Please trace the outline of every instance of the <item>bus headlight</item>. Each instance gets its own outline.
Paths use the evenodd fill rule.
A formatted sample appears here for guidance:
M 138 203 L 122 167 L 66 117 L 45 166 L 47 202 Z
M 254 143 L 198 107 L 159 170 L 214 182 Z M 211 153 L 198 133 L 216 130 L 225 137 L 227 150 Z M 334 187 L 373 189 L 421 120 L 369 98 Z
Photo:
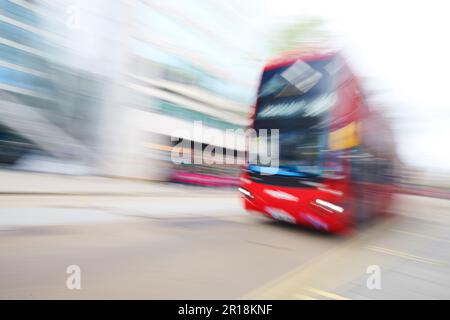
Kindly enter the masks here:
M 341 213 L 345 210 L 343 208 L 339 206 L 326 201 L 320 199 L 316 199 L 315 202 L 319 205 L 327 208 L 337 212 Z
M 253 197 L 250 191 L 247 190 L 241 187 L 239 187 L 238 190 L 240 192 L 245 196 L 250 199 L 253 199 Z

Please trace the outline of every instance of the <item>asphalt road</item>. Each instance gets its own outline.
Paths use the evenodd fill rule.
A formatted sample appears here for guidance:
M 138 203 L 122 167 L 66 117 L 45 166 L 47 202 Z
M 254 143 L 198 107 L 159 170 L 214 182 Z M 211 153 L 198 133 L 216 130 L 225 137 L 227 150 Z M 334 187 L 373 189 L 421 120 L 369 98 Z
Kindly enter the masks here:
M 348 237 L 333 236 L 300 227 L 283 224 L 244 212 L 237 197 L 229 192 L 201 197 L 198 189 L 191 197 L 188 190 L 183 197 L 122 197 L 100 196 L 20 196 L 4 195 L 0 197 L 0 299 L 51 299 L 121 298 L 128 299 L 344 299 L 450 299 L 450 201 L 412 196 L 399 196 L 394 207 L 395 217 L 379 221 Z M 68 290 L 66 283 L 69 276 L 66 272 L 69 265 L 78 265 L 81 271 L 81 289 Z M 374 265 L 380 271 L 379 290 L 366 286 Z

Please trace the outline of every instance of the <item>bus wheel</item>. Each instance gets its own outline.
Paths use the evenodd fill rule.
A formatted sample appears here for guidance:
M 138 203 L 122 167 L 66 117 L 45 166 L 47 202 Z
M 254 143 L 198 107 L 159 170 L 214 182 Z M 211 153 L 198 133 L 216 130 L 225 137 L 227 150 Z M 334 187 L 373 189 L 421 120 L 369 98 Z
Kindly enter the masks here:
M 358 190 L 355 195 L 353 203 L 353 209 L 354 207 L 353 214 L 354 224 L 358 227 L 360 227 L 367 223 L 370 220 L 371 216 L 370 203 L 367 202 L 368 198 L 364 195 L 364 191 Z

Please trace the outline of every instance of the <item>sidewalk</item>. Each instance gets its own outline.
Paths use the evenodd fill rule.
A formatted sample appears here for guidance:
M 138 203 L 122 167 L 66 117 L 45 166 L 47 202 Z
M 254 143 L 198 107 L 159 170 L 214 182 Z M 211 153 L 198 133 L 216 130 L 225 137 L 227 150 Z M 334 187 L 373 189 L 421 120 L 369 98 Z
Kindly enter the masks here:
M 229 196 L 237 194 L 233 188 L 209 188 L 180 185 L 168 183 L 133 180 L 92 176 L 79 176 L 39 173 L 16 171 L 0 170 L 0 195 L 101 195 L 124 196 L 161 196 L 182 197 L 210 196 L 218 195 Z

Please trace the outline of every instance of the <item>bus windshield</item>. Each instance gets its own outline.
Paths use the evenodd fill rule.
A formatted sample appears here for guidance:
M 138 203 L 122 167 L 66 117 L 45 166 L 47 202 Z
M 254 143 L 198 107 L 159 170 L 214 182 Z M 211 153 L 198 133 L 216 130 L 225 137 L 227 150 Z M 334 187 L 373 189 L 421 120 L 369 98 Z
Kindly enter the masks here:
M 254 126 L 256 130 L 263 129 L 279 129 L 279 163 L 280 167 L 279 174 L 298 175 L 317 175 L 326 170 L 324 158 L 327 147 L 327 139 L 329 112 L 336 102 L 337 98 L 333 88 L 332 77 L 327 70 L 330 60 L 322 60 L 310 62 L 299 61 L 290 65 L 276 69 L 268 70 L 263 74 L 257 102 Z
M 298 61 L 290 65 L 264 72 L 258 96 L 256 119 L 260 120 L 279 119 L 297 117 L 315 117 L 327 111 L 333 104 L 336 98 L 333 90 L 332 81 L 333 77 L 328 72 L 329 66 L 332 62 L 328 60 L 308 62 Z

